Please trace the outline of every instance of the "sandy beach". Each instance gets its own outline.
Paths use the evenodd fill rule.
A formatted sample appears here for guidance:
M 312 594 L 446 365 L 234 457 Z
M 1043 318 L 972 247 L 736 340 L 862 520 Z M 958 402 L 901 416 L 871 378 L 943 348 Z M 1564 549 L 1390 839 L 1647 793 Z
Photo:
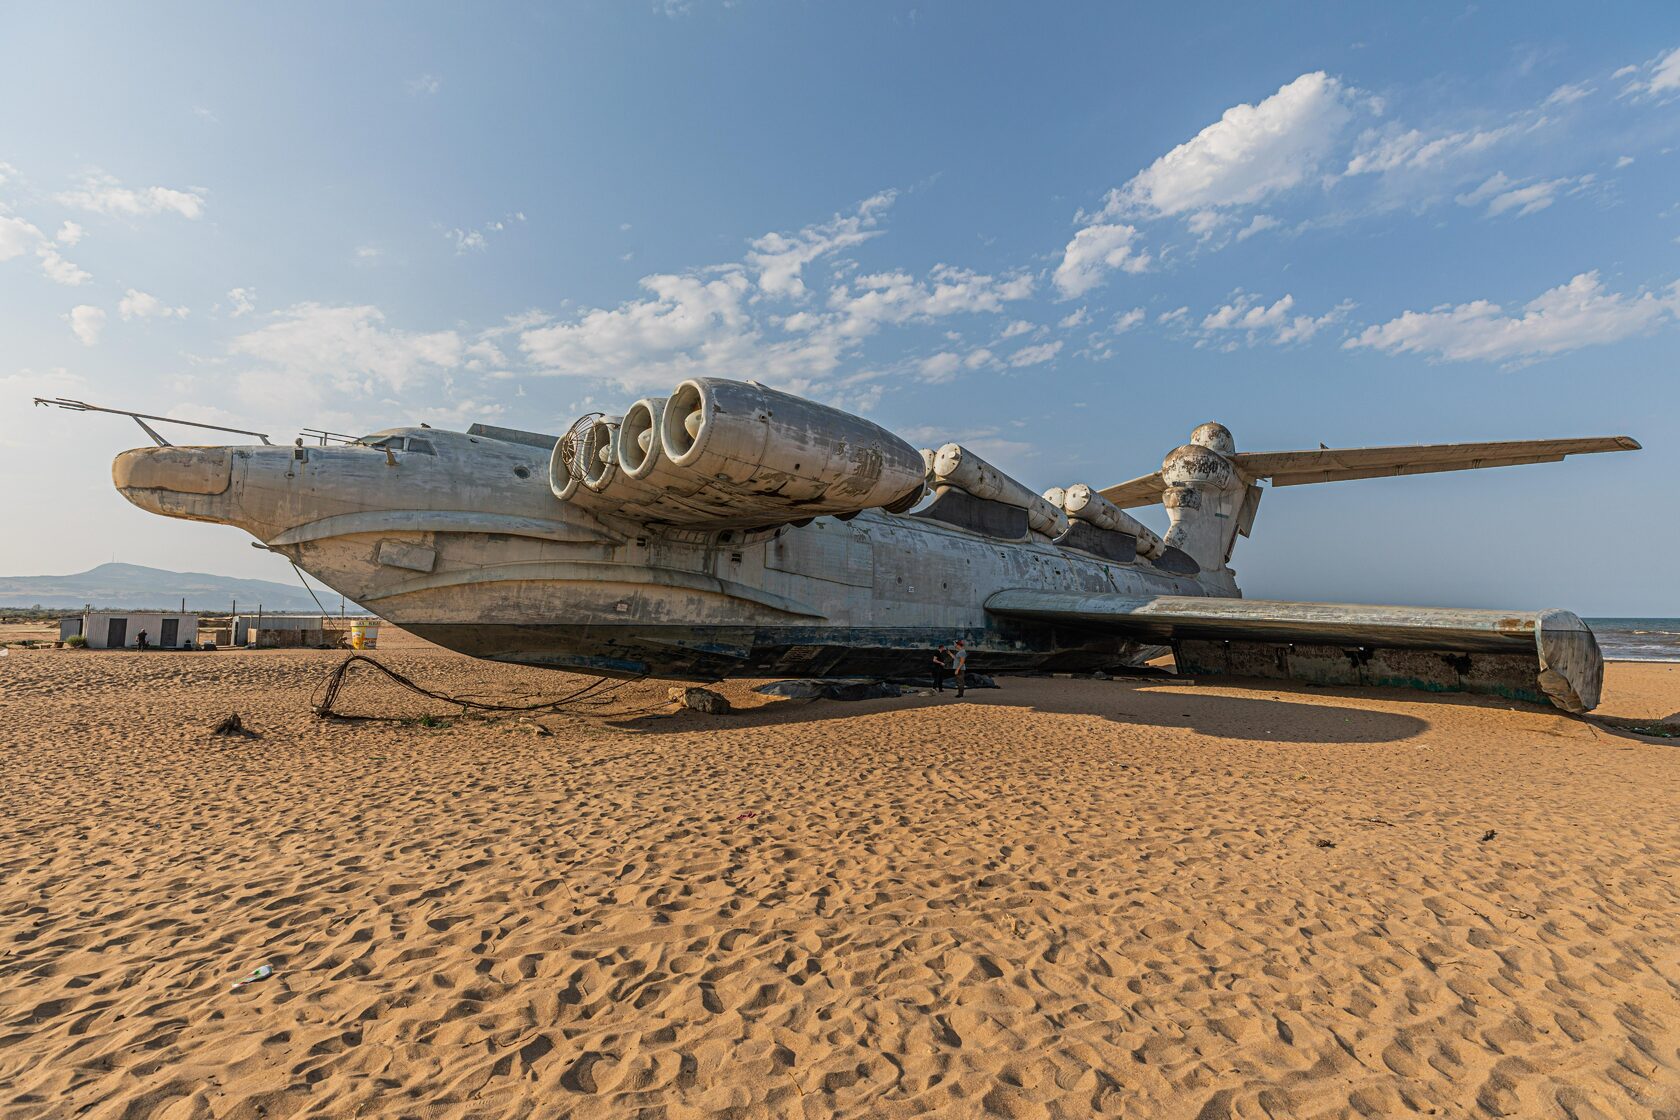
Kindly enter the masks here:
M 1680 1116 L 1680 742 L 1483 699 L 1270 686 L 1005 678 L 1001 690 L 851 703 L 768 700 L 736 682 L 719 689 L 749 710 L 720 718 L 673 710 L 661 682 L 630 683 L 565 714 L 488 721 L 352 676 L 341 706 L 411 722 L 321 724 L 309 704 L 338 653 L 287 651 L 148 655 L 12 649 L 0 665 L 0 1116 L 33 1117 L 981 1117 Z M 583 678 L 485 664 L 390 636 L 378 657 L 433 688 L 507 701 L 564 694 Z M 1680 665 L 1613 663 L 1601 715 L 1646 720 L 1680 717 Z M 207 729 L 233 710 L 256 737 L 213 738 Z M 264 963 L 274 975 L 234 991 L 231 983 Z

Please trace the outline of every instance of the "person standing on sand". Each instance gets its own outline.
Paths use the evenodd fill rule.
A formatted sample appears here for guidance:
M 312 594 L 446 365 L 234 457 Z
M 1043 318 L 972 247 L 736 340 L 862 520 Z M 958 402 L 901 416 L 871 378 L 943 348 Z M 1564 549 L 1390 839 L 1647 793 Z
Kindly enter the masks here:
M 949 658 L 949 651 L 945 645 L 941 644 L 933 655 L 931 672 L 933 684 L 936 691 L 943 692 L 943 681 L 950 663 Z
M 148 632 L 142 628 L 137 635 L 137 650 L 143 652 L 148 649 Z
M 964 641 L 960 639 L 955 643 L 955 647 L 951 654 L 951 665 L 954 676 L 957 697 L 961 699 L 964 693 L 967 652 Z

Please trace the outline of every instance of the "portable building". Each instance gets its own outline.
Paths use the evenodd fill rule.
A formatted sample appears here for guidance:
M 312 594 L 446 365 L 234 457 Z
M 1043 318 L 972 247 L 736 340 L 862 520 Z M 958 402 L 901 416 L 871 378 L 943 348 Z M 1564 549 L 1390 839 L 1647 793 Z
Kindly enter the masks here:
M 190 648 L 197 644 L 198 618 L 194 613 L 142 611 L 94 611 L 83 612 L 80 633 L 86 638 L 88 647 L 95 649 L 114 649 L 137 648 L 140 634 L 146 633 L 148 646 L 160 649 Z M 60 624 L 61 635 L 65 635 L 67 619 Z

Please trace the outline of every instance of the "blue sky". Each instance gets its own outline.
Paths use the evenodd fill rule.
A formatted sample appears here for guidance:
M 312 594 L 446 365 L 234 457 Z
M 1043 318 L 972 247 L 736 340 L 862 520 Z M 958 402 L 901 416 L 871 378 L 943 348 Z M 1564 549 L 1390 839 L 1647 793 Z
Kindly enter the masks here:
M 581 410 L 615 410 L 697 373 L 754 378 L 861 411 L 922 445 L 962 440 L 1037 488 L 1145 474 L 1201 420 L 1225 421 L 1245 450 L 1629 432 L 1648 450 L 1503 471 L 1286 489 L 1270 496 L 1234 563 L 1249 596 L 1569 608 L 1590 614 L 1680 614 L 1676 581 L 1680 400 L 1680 9 L 1670 4 L 1244 5 L 1215 16 L 1188 6 L 692 2 L 545 5 L 9 6 L 0 93 L 0 498 L 13 531 L 0 538 L 0 573 L 66 572 L 108 560 L 289 579 L 289 569 L 226 528 L 167 521 L 131 509 L 109 486 L 110 454 L 141 441 L 127 420 L 30 410 L 30 395 L 58 395 L 257 428 L 289 439 L 301 425 L 362 432 L 419 420 L 561 431 Z

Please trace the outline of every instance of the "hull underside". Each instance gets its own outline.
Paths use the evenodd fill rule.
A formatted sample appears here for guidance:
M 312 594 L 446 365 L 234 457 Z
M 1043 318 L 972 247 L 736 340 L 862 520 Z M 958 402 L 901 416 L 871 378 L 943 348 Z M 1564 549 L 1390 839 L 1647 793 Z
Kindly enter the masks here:
M 403 628 L 431 642 L 474 657 L 617 677 L 652 677 L 699 681 L 736 677 L 866 676 L 914 678 L 930 675 L 934 650 L 962 638 L 975 648 L 968 662 L 974 671 L 995 672 L 1032 670 L 1087 671 L 1132 667 L 1163 652 L 1166 647 L 1101 636 L 1076 645 L 1062 644 L 1045 629 L 999 648 L 996 634 L 924 628 L 753 627 L 661 625 L 430 623 L 410 621 Z

